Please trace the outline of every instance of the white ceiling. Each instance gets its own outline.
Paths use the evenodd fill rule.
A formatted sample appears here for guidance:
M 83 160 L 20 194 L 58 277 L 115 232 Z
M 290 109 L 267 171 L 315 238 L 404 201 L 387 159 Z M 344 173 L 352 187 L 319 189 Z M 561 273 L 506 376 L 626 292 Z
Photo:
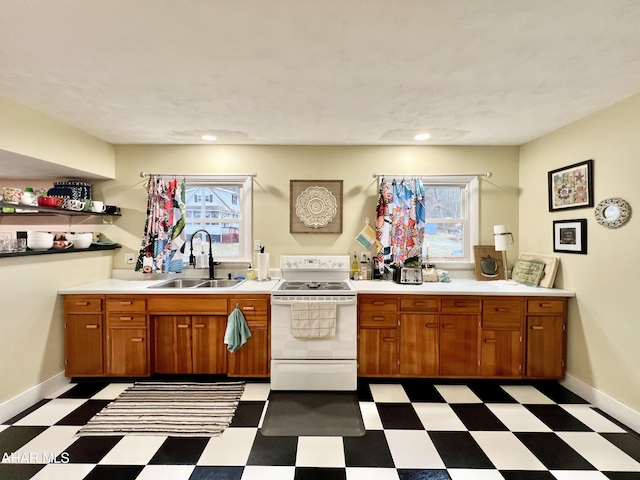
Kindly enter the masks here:
M 471 145 L 519 145 L 640 91 L 640 0 L 211 0 L 0 0 L 0 94 L 114 144 L 201 144 L 200 134 L 214 132 L 222 144 L 377 145 L 412 144 L 414 132 L 428 130 L 433 138 L 424 144 Z

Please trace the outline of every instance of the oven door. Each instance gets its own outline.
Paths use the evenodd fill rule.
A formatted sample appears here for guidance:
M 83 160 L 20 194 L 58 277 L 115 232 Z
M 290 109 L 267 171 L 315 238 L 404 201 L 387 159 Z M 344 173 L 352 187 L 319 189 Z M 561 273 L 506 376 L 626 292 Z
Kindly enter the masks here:
M 357 300 L 355 295 L 345 296 L 330 295 L 324 296 L 295 296 L 274 294 L 271 299 L 271 359 L 308 360 L 355 360 L 357 356 Z M 336 335 L 332 338 L 306 339 L 299 339 L 292 336 L 291 300 L 330 300 L 336 302 Z

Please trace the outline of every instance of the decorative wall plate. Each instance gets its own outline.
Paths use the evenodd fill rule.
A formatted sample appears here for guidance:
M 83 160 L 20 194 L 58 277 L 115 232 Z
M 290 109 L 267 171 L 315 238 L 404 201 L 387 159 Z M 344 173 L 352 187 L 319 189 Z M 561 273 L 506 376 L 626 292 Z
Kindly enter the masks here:
M 609 198 L 602 201 L 596 206 L 594 214 L 598 223 L 604 227 L 613 229 L 618 228 L 625 224 L 629 219 L 631 215 L 631 208 L 627 201 L 620 198 Z

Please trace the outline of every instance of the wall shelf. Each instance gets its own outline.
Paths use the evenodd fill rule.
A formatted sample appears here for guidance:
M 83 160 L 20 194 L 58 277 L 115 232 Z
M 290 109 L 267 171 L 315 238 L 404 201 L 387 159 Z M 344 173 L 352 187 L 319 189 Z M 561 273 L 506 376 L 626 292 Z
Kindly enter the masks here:
M 121 245 L 117 244 L 104 245 L 102 244 L 92 244 L 89 248 L 83 249 L 76 249 L 72 247 L 64 250 L 54 249 L 53 248 L 46 250 L 29 250 L 21 252 L 0 252 L 0 258 L 9 258 L 31 256 L 66 254 L 101 251 L 114 250 L 121 248 Z
M 76 216 L 82 216 L 87 217 L 92 216 L 107 217 L 122 216 L 118 213 L 111 214 L 107 213 L 98 213 L 86 211 L 75 211 L 66 209 L 49 207 L 35 206 L 29 206 L 0 202 L 0 216 L 52 216 L 50 215 L 67 217 Z M 20 212 L 5 212 L 4 209 L 24 210 Z

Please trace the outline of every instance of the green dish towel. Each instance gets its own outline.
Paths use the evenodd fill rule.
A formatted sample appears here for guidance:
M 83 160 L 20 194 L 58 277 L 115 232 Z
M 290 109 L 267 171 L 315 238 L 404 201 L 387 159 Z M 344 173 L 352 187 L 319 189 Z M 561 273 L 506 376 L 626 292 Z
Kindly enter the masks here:
M 251 334 L 249 327 L 244 316 L 237 305 L 235 309 L 229 316 L 224 338 L 224 342 L 227 346 L 228 352 L 233 352 L 246 343 Z

